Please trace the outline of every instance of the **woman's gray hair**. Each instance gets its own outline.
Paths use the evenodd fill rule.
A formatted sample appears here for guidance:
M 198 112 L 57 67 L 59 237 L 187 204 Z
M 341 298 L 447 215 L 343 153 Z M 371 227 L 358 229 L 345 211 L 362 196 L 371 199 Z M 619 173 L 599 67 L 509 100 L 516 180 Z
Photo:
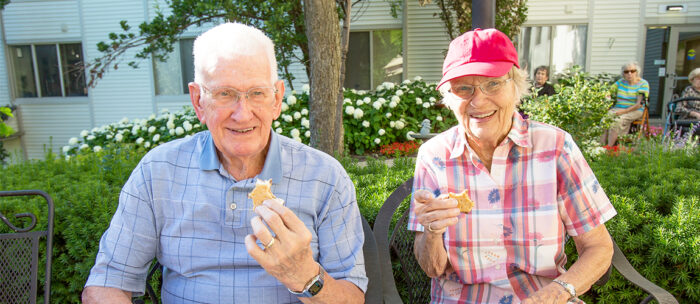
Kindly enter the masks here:
M 197 83 L 202 83 L 204 76 L 213 72 L 220 60 L 232 59 L 238 56 L 265 55 L 269 61 L 271 75 L 270 76 L 273 84 L 278 80 L 276 59 L 274 51 L 274 43 L 260 30 L 250 26 L 239 23 L 224 23 L 213 28 L 200 35 L 194 42 L 193 50 L 194 60 L 194 81 Z
M 690 82 L 692 82 L 694 78 L 698 76 L 700 73 L 700 67 L 694 69 L 689 73 L 688 80 Z
M 642 71 L 641 70 L 639 63 L 636 61 L 629 61 L 621 66 L 621 69 L 620 73 L 623 78 L 624 78 L 624 72 L 627 67 L 634 66 L 637 71 L 637 77 L 641 78 Z
M 516 92 L 514 101 L 516 105 L 520 103 L 521 98 L 528 93 L 531 85 L 527 80 L 527 72 L 518 68 L 514 65 L 507 74 L 512 78 L 515 86 Z M 458 108 L 462 101 L 462 100 L 449 93 L 451 86 L 450 82 L 447 82 L 441 86 L 439 90 L 444 99 L 442 101 L 449 109 L 454 110 Z

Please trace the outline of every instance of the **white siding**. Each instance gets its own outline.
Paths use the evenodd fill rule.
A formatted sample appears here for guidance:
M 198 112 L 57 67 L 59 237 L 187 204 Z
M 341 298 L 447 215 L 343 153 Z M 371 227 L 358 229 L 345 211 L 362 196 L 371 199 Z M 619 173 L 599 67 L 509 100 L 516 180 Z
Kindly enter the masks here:
M 405 79 L 412 79 L 416 76 L 421 76 L 427 82 L 438 82 L 442 75 L 442 66 L 444 59 L 444 55 L 449 45 L 449 37 L 440 18 L 432 16 L 440 10 L 435 3 L 429 4 L 423 7 L 418 6 L 418 1 L 408 1 L 405 6 L 406 25 L 404 34 L 406 43 L 404 60 L 406 60 L 406 70 Z
M 25 134 L 23 136 L 27 151 L 28 158 L 39 159 L 44 157 L 44 145 L 55 153 L 60 153 L 62 146 L 67 145 L 68 141 L 71 137 L 77 137 L 82 130 L 91 128 L 88 117 L 90 113 L 86 104 L 58 104 L 54 105 L 22 105 L 21 111 Z
M 130 50 L 122 55 L 122 61 L 118 69 L 108 71 L 105 75 L 89 93 L 93 114 L 94 126 L 99 126 L 117 121 L 124 117 L 133 118 L 144 118 L 155 111 L 152 69 L 151 60 L 140 60 L 138 69 L 134 69 L 128 66 L 128 62 L 134 60 L 134 56 L 137 50 Z M 118 1 L 106 0 L 82 0 L 81 5 L 84 33 L 83 45 L 87 58 L 91 59 L 102 55 L 95 46 L 100 41 L 108 41 L 108 32 L 122 33 L 119 22 L 126 19 L 133 29 L 145 20 L 146 12 L 146 2 L 135 0 Z
M 639 1 L 635 0 L 618 0 L 614 1 L 596 0 L 593 5 L 592 24 L 589 29 L 592 33 L 591 47 L 589 72 L 594 73 L 606 72 L 617 73 L 622 64 L 631 60 L 642 61 L 641 51 L 644 47 L 644 36 L 643 27 L 639 25 L 642 12 Z
M 80 20 L 78 10 L 78 4 L 77 0 L 55 0 L 48 1 L 12 2 L 5 7 L 3 14 L 7 44 L 15 44 L 29 42 L 48 42 L 71 41 L 80 41 L 81 35 Z
M 7 66 L 7 58 L 5 53 L 5 49 L 6 49 L 4 45 L 0 45 L 0 106 L 9 104 L 11 103 L 10 94 L 10 87 L 9 70 Z M 4 40 L 2 28 L 4 27 L 0 23 L 0 42 Z M 3 21 L 4 16 L 0 16 L 0 21 Z
M 572 1 L 550 0 L 529 0 L 527 3 L 528 8 L 527 19 L 524 25 L 553 24 L 551 23 L 562 24 L 569 23 L 573 20 L 584 20 L 587 18 L 588 10 L 588 1 Z
M 371 0 L 367 1 L 359 1 L 351 8 L 351 31 L 356 30 L 374 30 L 390 28 L 402 28 L 402 23 L 401 13 L 399 10 L 397 18 L 392 18 L 390 7 L 388 2 L 384 0 Z

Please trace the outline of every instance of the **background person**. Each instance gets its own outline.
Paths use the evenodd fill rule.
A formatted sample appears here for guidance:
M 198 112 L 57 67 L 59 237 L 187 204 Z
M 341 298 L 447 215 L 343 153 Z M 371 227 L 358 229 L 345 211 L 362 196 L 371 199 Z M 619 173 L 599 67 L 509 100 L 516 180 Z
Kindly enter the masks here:
M 694 68 L 690 73 L 688 77 L 690 84 L 681 92 L 681 97 L 699 97 L 695 100 L 688 100 L 678 103 L 676 108 L 676 112 L 681 114 L 679 119 L 693 119 L 700 120 L 700 68 Z
M 549 75 L 549 68 L 543 65 L 535 68 L 535 76 L 534 87 L 537 91 L 537 96 L 550 96 L 556 94 L 553 86 L 548 83 Z
M 571 136 L 563 130 L 546 124 L 522 119 L 515 111 L 516 104 L 528 90 L 525 72 L 519 69 L 517 53 L 508 36 L 494 29 L 476 30 L 465 33 L 451 42 L 443 67 L 443 76 L 438 86 L 446 102 L 457 118 L 458 124 L 423 144 L 418 152 L 408 228 L 416 232 L 414 251 L 419 264 L 432 280 L 431 290 L 432 303 L 560 303 L 579 301 L 573 296 L 586 292 L 609 268 L 613 252 L 611 239 L 603 223 L 617 214 Z M 468 214 L 460 212 L 454 199 L 445 198 L 449 192 L 458 193 L 466 189 L 475 205 Z M 567 271 L 564 250 L 567 235 L 572 237 L 580 254 L 577 260 Z
M 623 65 L 621 69 L 622 78 L 616 81 L 613 85 L 611 89 L 616 95 L 616 101 L 613 107 L 608 112 L 617 117 L 610 129 L 605 131 L 602 136 L 601 141 L 602 145 L 614 146 L 619 136 L 628 134 L 632 122 L 642 118 L 644 110 L 644 105 L 643 101 L 649 96 L 649 85 L 647 81 L 641 78 L 641 71 L 638 62 L 632 61 Z
M 155 256 L 164 267 L 161 295 L 162 303 L 316 303 L 361 303 L 367 285 L 362 250 L 364 236 L 353 184 L 341 165 L 333 157 L 270 131 L 272 122 L 280 115 L 285 84 L 276 75 L 277 68 L 272 41 L 259 30 L 242 24 L 225 23 L 206 32 L 194 41 L 195 82 L 189 84 L 190 97 L 198 118 L 209 130 L 156 147 L 142 159 L 122 189 L 117 210 L 101 240 L 98 253 L 83 293 L 83 303 L 130 303 L 132 294 L 143 293 L 148 267 Z M 256 179 L 271 180 L 273 193 L 284 200 L 284 206 L 278 200 L 267 200 L 255 209 L 247 195 L 256 184 Z

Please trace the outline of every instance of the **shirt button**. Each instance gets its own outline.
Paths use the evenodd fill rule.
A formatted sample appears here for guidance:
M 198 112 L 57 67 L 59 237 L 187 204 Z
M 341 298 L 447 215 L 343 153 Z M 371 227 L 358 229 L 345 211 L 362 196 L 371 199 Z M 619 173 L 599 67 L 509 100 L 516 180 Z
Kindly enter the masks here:
M 235 210 L 237 207 L 236 203 L 231 203 L 229 207 L 231 208 L 229 209 Z

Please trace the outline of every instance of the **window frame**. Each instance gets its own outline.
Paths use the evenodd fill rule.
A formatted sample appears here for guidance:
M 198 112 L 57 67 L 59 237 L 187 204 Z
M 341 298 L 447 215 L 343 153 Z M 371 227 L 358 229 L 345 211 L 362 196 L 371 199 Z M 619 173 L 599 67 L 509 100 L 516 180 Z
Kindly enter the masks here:
M 522 25 L 521 30 L 515 39 L 517 52 L 519 56 L 524 53 L 523 44 L 523 37 L 522 33 L 525 28 L 544 27 L 549 27 L 549 61 L 547 65 L 550 69 L 550 73 L 549 77 L 550 81 L 557 72 L 552 69 L 553 65 L 553 58 L 554 50 L 553 35 L 557 26 L 586 26 L 585 47 L 583 55 L 584 63 L 582 67 L 584 71 L 588 70 L 590 63 L 590 56 L 592 44 L 592 36 L 591 23 L 587 20 L 580 19 L 582 20 L 571 20 L 565 23 L 556 22 L 548 23 L 542 23 Z M 534 70 L 538 65 L 529 67 L 526 71 L 528 72 L 528 77 L 533 77 Z M 521 68 L 522 68 L 524 62 L 520 62 Z
M 188 88 L 185 86 L 183 78 L 182 51 L 180 40 L 191 40 L 193 44 L 197 36 L 184 36 L 178 38 L 176 42 L 177 46 L 173 48 L 173 52 L 168 53 L 168 59 L 173 59 L 170 57 L 177 53 L 177 64 L 179 71 L 177 79 L 178 85 L 181 93 L 177 94 L 163 94 L 158 92 L 158 79 L 157 74 L 158 72 L 156 66 L 159 63 L 163 64 L 167 62 L 160 61 L 160 59 L 155 58 L 151 58 L 153 94 L 157 102 L 181 102 L 185 96 L 188 102 L 189 98 Z M 192 59 L 193 64 L 191 68 L 194 73 L 194 59 Z
M 51 104 L 60 103 L 64 104 L 75 103 L 86 103 L 89 99 L 89 88 L 86 81 L 86 74 L 83 68 L 83 76 L 84 85 L 87 90 L 86 95 L 78 96 L 66 96 L 66 82 L 64 76 L 61 46 L 71 44 L 79 44 L 81 48 L 81 60 L 85 62 L 85 50 L 83 41 L 78 41 L 68 40 L 66 41 L 53 41 L 49 42 L 37 41 L 27 41 L 7 43 L 5 49 L 8 53 L 7 60 L 7 75 L 10 81 L 10 89 L 11 97 L 17 105 L 30 104 Z M 39 69 L 37 59 L 36 46 L 52 45 L 55 48 L 59 78 L 61 96 L 42 96 L 43 94 L 40 82 Z M 19 92 L 15 78 L 16 69 L 14 61 L 9 53 L 16 47 L 21 47 L 26 45 L 31 49 L 32 70 L 34 78 L 34 84 L 37 95 L 36 97 L 19 97 Z
M 374 36 L 374 32 L 383 31 L 400 31 L 402 36 L 401 39 L 401 53 L 403 58 L 401 78 L 400 82 L 407 79 L 406 74 L 406 32 L 404 28 L 400 27 L 395 27 L 379 26 L 375 28 L 370 28 L 362 27 L 355 29 L 351 28 L 351 33 L 368 33 L 369 56 L 369 83 L 370 87 L 365 90 L 375 90 L 379 84 L 373 86 L 374 80 Z M 346 77 L 348 70 L 346 66 Z

